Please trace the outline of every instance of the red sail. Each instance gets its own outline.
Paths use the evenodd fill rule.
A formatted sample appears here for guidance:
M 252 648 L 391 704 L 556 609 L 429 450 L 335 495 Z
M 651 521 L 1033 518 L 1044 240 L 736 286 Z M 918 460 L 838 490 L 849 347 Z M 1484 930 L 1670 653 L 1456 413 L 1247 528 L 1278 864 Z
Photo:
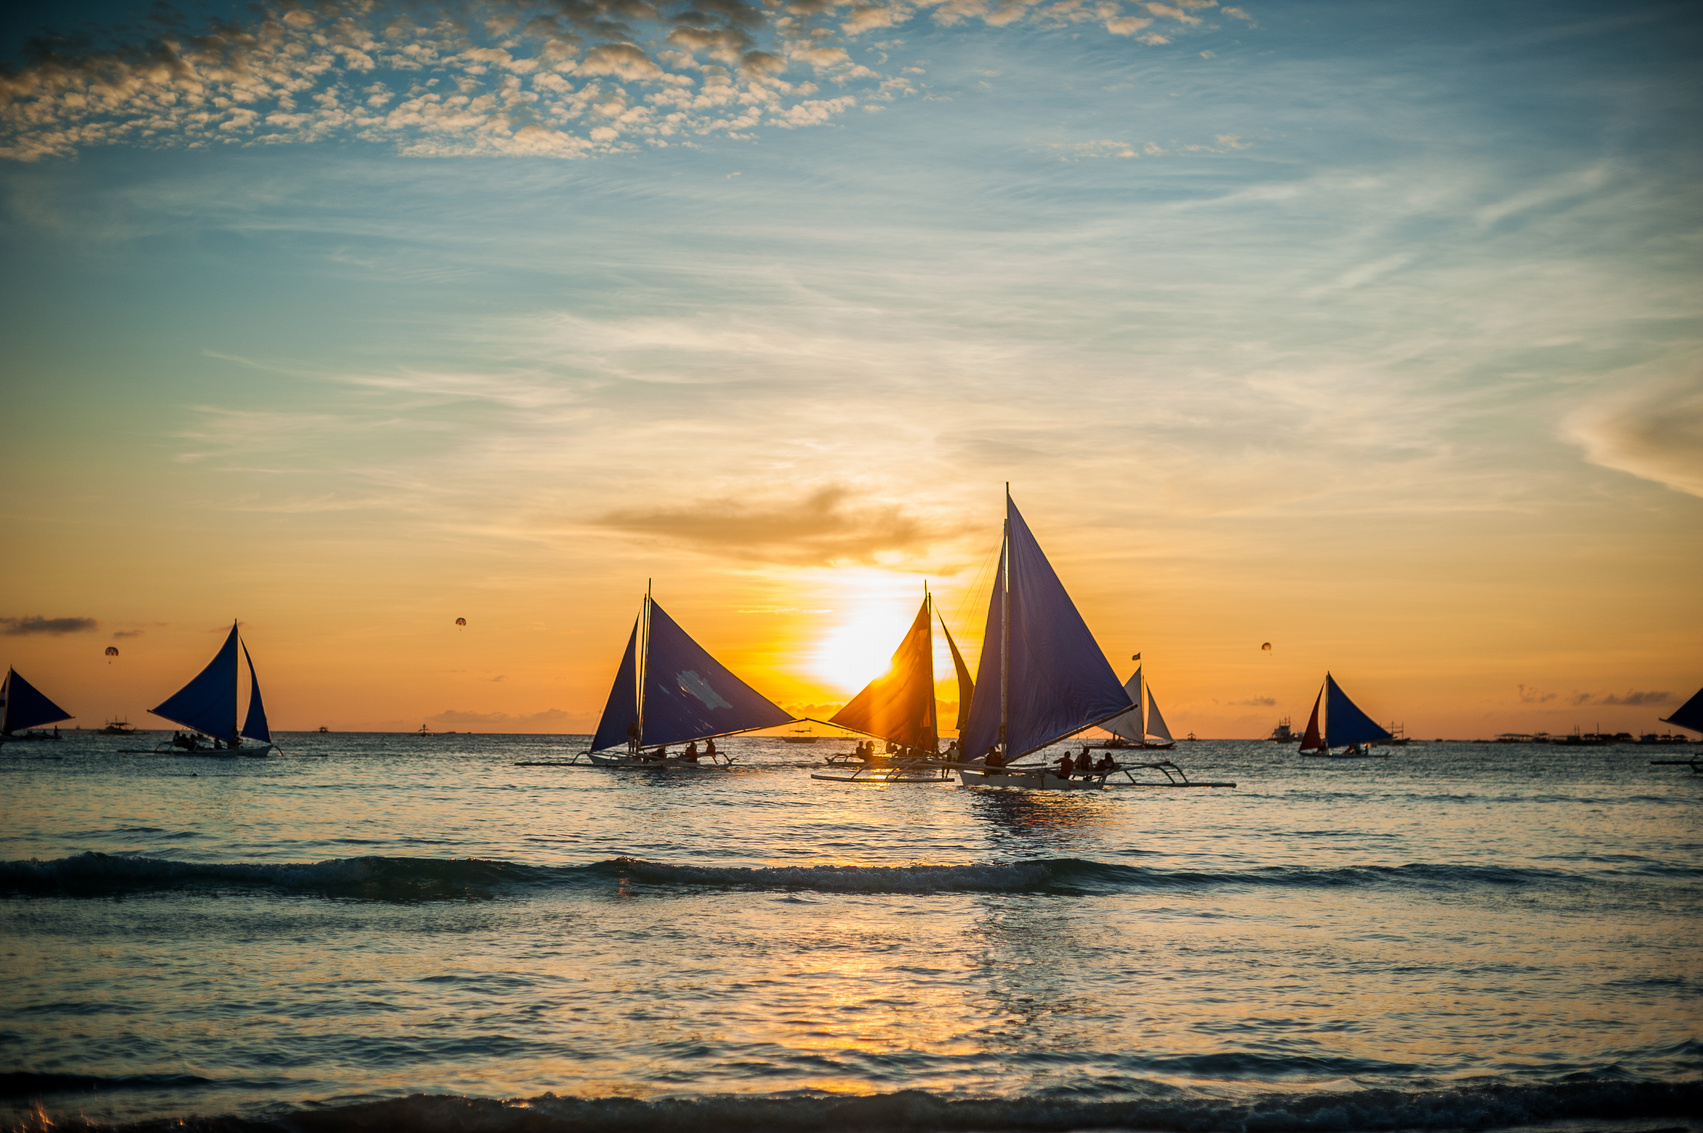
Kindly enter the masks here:
M 1300 751 L 1312 751 L 1323 750 L 1323 741 L 1320 730 L 1320 702 L 1323 696 L 1323 688 L 1316 700 L 1300 747 Z
M 894 655 L 887 672 L 870 683 L 828 722 L 845 728 L 933 753 L 936 748 L 938 733 L 934 693 L 933 657 L 929 602 L 925 599 L 919 614 Z

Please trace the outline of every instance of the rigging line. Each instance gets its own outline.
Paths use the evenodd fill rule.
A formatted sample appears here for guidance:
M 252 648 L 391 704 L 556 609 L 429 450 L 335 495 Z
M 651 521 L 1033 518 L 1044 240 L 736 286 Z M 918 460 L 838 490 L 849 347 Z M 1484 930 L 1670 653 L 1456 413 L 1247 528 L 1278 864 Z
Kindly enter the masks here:
M 962 592 L 949 623 L 960 625 L 959 633 L 955 636 L 967 666 L 974 672 L 979 662 L 981 647 L 980 638 L 967 632 L 966 612 L 973 617 L 976 610 L 985 608 L 991 594 L 993 571 L 1003 547 L 997 542 L 984 559 L 979 570 L 969 588 Z M 974 642 L 974 652 L 971 651 L 970 642 Z

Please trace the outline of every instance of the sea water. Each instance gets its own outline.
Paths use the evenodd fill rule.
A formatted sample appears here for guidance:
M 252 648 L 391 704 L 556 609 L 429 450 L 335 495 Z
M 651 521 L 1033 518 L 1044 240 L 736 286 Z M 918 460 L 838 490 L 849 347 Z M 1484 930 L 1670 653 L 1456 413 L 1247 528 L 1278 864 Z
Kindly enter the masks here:
M 850 744 L 731 738 L 732 771 L 630 771 L 520 764 L 571 758 L 584 737 L 285 735 L 277 759 L 211 759 L 133 753 L 154 739 L 69 734 L 63 742 L 0 747 L 0 1108 L 11 1125 L 131 1123 L 201 1115 L 207 1127 L 351 1128 L 1476 1129 L 1528 1125 L 1703 1129 L 1699 924 L 1703 924 L 1703 775 L 1649 764 L 1651 749 L 1416 743 L 1376 760 L 1318 761 L 1271 742 L 1182 742 L 1171 756 L 1195 779 L 1236 780 L 1235 789 L 1130 788 L 1073 794 L 812 781 L 809 766 Z

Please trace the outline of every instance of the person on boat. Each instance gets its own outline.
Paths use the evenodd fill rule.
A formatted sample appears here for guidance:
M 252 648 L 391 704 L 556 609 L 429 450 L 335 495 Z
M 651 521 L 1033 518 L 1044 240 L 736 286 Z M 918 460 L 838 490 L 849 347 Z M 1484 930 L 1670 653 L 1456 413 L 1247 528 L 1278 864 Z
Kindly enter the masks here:
M 1097 767 L 1097 772 L 1102 776 L 1110 774 L 1118 769 L 1118 763 L 1109 751 L 1104 754 Z
M 687 746 L 682 753 L 680 758 L 683 762 L 692 763 L 697 763 L 699 759 L 699 751 L 696 741 L 692 741 Z
M 1067 752 L 1060 761 L 1058 773 L 1060 777 L 1067 780 L 1071 778 L 1076 768 L 1074 761 L 1070 753 Z
M 955 739 L 950 741 L 944 753 L 944 759 L 950 762 L 955 762 L 959 761 L 960 755 L 959 741 Z
M 630 722 L 626 732 L 628 744 L 628 756 L 635 756 L 639 754 L 640 750 L 641 731 L 637 719 Z
M 713 762 L 718 753 L 713 738 L 705 740 L 704 754 Z
M 1006 762 L 1004 754 L 996 744 L 991 744 L 984 758 L 984 766 L 990 768 L 1003 768 Z
M 660 745 L 651 752 L 650 758 L 657 760 L 666 760 L 668 756 L 666 745 Z

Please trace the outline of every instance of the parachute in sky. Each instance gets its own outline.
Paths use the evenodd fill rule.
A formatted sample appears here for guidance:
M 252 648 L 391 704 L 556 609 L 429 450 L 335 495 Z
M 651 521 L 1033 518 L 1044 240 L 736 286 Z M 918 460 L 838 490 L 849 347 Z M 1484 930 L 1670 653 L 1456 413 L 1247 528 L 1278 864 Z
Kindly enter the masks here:
M 1262 651 L 1270 652 L 1272 650 L 1272 646 L 1270 642 L 1264 642 L 1261 647 Z
M 465 617 L 459 617 L 455 619 L 455 624 L 459 627 L 465 627 L 467 624 Z
M 118 648 L 114 646 L 107 646 L 103 654 L 107 657 L 116 657 L 120 655 L 120 652 Z

